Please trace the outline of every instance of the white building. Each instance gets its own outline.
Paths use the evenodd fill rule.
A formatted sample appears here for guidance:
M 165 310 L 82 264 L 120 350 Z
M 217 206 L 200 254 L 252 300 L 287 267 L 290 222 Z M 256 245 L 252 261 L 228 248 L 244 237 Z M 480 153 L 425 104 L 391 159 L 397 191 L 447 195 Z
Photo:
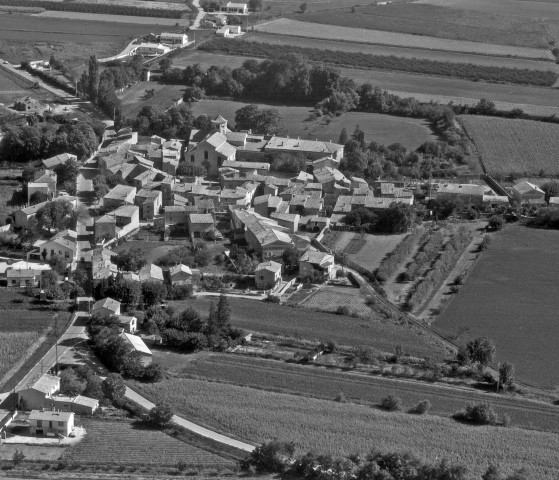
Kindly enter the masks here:
M 161 44 L 180 45 L 186 45 L 188 42 L 188 35 L 184 34 L 174 33 L 167 33 L 165 32 L 161 34 L 159 39 Z

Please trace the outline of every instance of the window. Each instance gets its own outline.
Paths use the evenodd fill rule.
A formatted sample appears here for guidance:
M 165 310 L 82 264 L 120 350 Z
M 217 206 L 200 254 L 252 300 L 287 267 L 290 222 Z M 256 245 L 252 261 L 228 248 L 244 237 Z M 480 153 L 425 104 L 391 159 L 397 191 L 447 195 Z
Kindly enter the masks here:
M 209 153 L 206 149 L 206 151 L 204 151 L 204 159 L 207 160 L 209 159 Z
M 12 285 L 15 285 L 16 284 L 16 280 L 13 280 L 12 278 Z
M 58 426 L 62 427 L 64 426 L 64 422 L 62 421 L 58 421 Z
M 195 163 L 195 156 L 193 155 L 190 156 L 191 163 Z
M 37 427 L 42 427 L 42 422 L 41 420 L 37 420 L 36 423 L 37 423 Z

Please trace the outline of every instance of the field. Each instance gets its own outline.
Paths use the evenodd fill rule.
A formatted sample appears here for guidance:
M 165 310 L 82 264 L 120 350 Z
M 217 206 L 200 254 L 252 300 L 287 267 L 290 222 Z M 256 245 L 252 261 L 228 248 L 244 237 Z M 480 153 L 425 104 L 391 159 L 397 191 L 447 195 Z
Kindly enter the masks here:
M 499 56 L 513 56 L 523 58 L 553 60 L 554 58 L 551 52 L 544 48 L 510 46 L 459 40 L 446 39 L 402 33 L 387 32 L 379 30 L 368 30 L 361 28 L 353 28 L 345 26 L 333 26 L 326 28 L 318 23 L 310 23 L 286 19 L 281 19 L 255 26 L 256 31 L 276 34 L 325 39 L 330 39 L 334 37 L 341 41 L 358 42 L 373 44 L 388 45 L 467 53 L 474 53 Z
M 507 15 L 507 9 L 503 9 L 497 14 L 488 15 L 474 10 L 464 10 L 442 6 L 408 3 L 383 5 L 369 5 L 356 8 L 354 14 L 347 8 L 335 11 L 311 13 L 304 16 L 305 21 L 332 25 L 379 30 L 450 39 L 499 44 L 531 47 L 546 49 L 547 44 L 544 32 L 536 18 L 522 21 L 516 17 Z
M 166 85 L 153 82 L 138 82 L 137 84 L 123 92 L 120 97 L 123 108 L 123 115 L 127 118 L 134 119 L 138 114 L 142 107 L 146 105 L 156 106 L 165 109 L 169 108 L 176 104 L 176 101 L 182 98 L 185 87 L 178 85 Z M 155 95 L 147 100 L 143 100 L 147 89 L 155 89 Z
M 371 309 L 365 303 L 365 299 L 361 294 L 359 289 L 348 287 L 334 287 L 326 286 L 319 289 L 299 305 L 301 307 L 316 310 L 331 312 L 335 312 L 339 306 L 345 306 L 349 308 L 351 312 L 359 315 L 366 316 L 371 315 Z
M 131 24 L 81 20 L 77 19 L 53 18 L 23 15 L 0 15 L 0 58 L 4 59 L 17 64 L 24 60 L 49 59 L 51 54 L 62 60 L 78 65 L 86 64 L 90 54 L 96 54 L 98 58 L 116 54 L 132 39 L 150 32 L 157 34 L 171 27 L 159 25 Z
M 462 341 L 466 341 L 473 337 L 486 336 L 494 340 L 497 346 L 497 362 L 509 361 L 514 363 L 518 380 L 546 389 L 559 389 L 555 366 L 559 361 L 559 353 L 556 340 L 559 334 L 559 324 L 556 317 L 557 305 L 557 285 L 559 281 L 559 271 L 549 267 L 559 262 L 559 251 L 557 247 L 558 232 L 553 230 L 530 229 L 522 226 L 510 226 L 492 236 L 490 246 L 469 276 L 465 284 L 433 326 L 435 330 L 444 335 L 454 334 L 462 326 L 470 329 Z
M 280 45 L 288 45 L 309 48 L 318 48 L 326 50 L 332 50 L 363 53 L 386 56 L 394 55 L 401 58 L 416 59 L 423 59 L 435 61 L 454 63 L 467 63 L 476 65 L 509 68 L 515 68 L 535 70 L 548 70 L 559 71 L 559 65 L 550 62 L 511 57 L 501 57 L 445 51 L 438 51 L 408 47 L 403 47 L 383 45 L 370 45 L 354 42 L 310 38 L 255 32 L 243 36 L 243 41 L 248 41 Z
M 39 333 L 31 331 L 16 331 L 12 332 L 0 332 L 0 381 L 14 364 L 15 364 L 22 358 L 22 354 L 39 338 Z
M 446 354 L 445 349 L 434 340 L 409 328 L 378 319 L 372 311 L 369 319 L 356 318 L 296 308 L 287 307 L 265 302 L 241 300 L 230 298 L 233 325 L 251 332 L 260 332 L 266 334 L 288 336 L 319 342 L 331 339 L 341 345 L 367 345 L 392 354 L 396 345 L 401 345 L 403 350 L 413 356 L 430 357 L 435 360 L 445 358 Z M 209 310 L 210 303 L 216 301 L 206 297 L 199 297 L 195 300 L 168 302 L 179 311 L 189 305 L 193 306 L 205 315 Z
M 231 384 L 284 393 L 289 393 L 311 397 L 332 400 L 342 391 L 347 400 L 359 403 L 376 405 L 389 393 L 399 396 L 407 406 L 412 406 L 427 398 L 431 401 L 433 414 L 449 417 L 467 403 L 477 401 L 488 396 L 485 392 L 463 389 L 453 389 L 443 386 L 422 381 L 403 381 L 363 374 L 358 374 L 312 365 L 304 366 L 259 358 L 227 354 L 203 354 L 194 356 L 158 350 L 154 350 L 154 360 L 162 365 L 171 375 L 188 378 L 201 378 Z M 556 421 L 559 413 L 552 405 L 547 406 L 519 399 L 514 399 L 501 395 L 492 395 L 491 400 L 499 411 L 508 413 L 511 417 L 514 425 L 549 431 L 559 431 L 559 426 Z
M 353 232 L 347 232 L 331 231 L 326 237 L 323 242 L 336 252 L 341 253 L 346 253 L 350 260 L 362 266 L 370 271 L 376 270 L 379 266 L 383 258 L 397 246 L 406 235 L 377 235 L 361 234 Z M 353 247 L 359 241 L 358 248 Z
M 35 16 L 46 18 L 57 18 L 73 20 L 83 20 L 122 23 L 131 23 L 139 25 L 143 24 L 151 26 L 155 25 L 172 26 L 176 26 L 177 24 L 184 25 L 187 20 L 180 19 L 149 17 L 122 15 L 101 14 L 63 11 L 45 11 Z
M 461 104 L 475 105 L 482 97 L 494 101 L 499 109 L 508 110 L 519 108 L 530 114 L 539 115 L 559 115 L 559 89 L 517 85 L 505 85 L 429 76 L 398 72 L 393 72 L 344 68 L 339 68 L 343 75 L 352 79 L 359 84 L 369 83 L 387 90 L 403 97 L 413 97 L 426 102 L 433 101 L 445 104 L 451 102 Z M 193 63 L 209 66 L 216 64 L 225 64 L 233 68 L 239 67 L 246 58 L 242 57 L 227 56 L 197 51 L 180 59 L 174 60 L 176 65 L 183 66 Z M 158 85 L 152 83 L 151 88 Z M 202 105 L 209 104 L 206 100 Z
M 559 147 L 559 125 L 526 120 L 516 120 L 476 116 L 462 116 L 458 118 L 464 127 L 468 135 L 475 145 L 488 174 L 501 176 L 513 173 L 519 175 L 527 176 L 534 175 L 559 175 L 559 164 L 556 158 L 556 153 Z
M 190 466 L 204 466 L 208 467 L 231 466 L 231 462 L 214 454 L 190 445 L 174 438 L 158 430 L 147 428 L 128 421 L 110 421 L 81 418 L 76 420 L 76 425 L 83 426 L 86 430 L 85 438 L 75 446 L 68 448 L 64 457 L 70 461 L 82 464 L 100 464 L 157 465 L 174 466 L 180 461 L 184 461 Z
M 559 475 L 556 452 L 559 447 L 559 435 L 523 430 L 517 428 L 473 427 L 457 423 L 449 419 L 430 416 L 423 417 L 401 413 L 388 413 L 362 406 L 308 398 L 204 381 L 173 378 L 154 385 L 136 384 L 139 389 L 155 399 L 168 401 L 174 410 L 192 419 L 211 423 L 244 439 L 260 442 L 275 438 L 296 442 L 299 453 L 311 450 L 338 455 L 350 454 L 378 449 L 385 452 L 396 451 L 409 451 L 428 461 L 445 458 L 454 463 L 466 464 L 471 475 L 480 475 L 490 463 L 499 463 L 506 472 L 525 466 L 531 478 L 552 479 Z
M 8 107 L 12 106 L 15 100 L 24 96 L 31 95 L 35 98 L 41 101 L 52 101 L 54 96 L 49 92 L 42 89 L 33 89 L 33 83 L 14 74 L 0 67 L 0 102 Z M 4 187 L 5 183 L 1 186 Z
M 349 112 L 326 123 L 320 120 L 314 121 L 307 121 L 312 109 L 307 107 L 259 104 L 263 108 L 274 108 L 279 111 L 287 130 L 288 135 L 337 142 L 341 131 L 345 127 L 350 134 L 358 124 L 365 133 L 367 141 L 375 141 L 380 144 L 389 145 L 393 143 L 400 143 L 410 149 L 415 149 L 425 142 L 436 139 L 425 120 L 370 113 L 358 112 Z M 206 114 L 212 117 L 222 115 L 234 124 L 235 111 L 247 104 L 243 102 L 214 100 L 204 100 L 191 105 L 194 115 Z

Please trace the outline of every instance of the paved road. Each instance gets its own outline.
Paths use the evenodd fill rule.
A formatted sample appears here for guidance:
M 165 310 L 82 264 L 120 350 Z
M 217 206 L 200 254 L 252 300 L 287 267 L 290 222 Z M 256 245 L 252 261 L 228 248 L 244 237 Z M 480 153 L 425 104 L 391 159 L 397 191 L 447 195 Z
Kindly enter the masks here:
M 70 324 L 67 329 L 60 338 L 57 343 L 58 347 L 53 346 L 38 362 L 16 386 L 16 390 L 22 388 L 36 380 L 56 363 L 57 359 L 57 353 L 59 358 L 70 350 L 74 346 L 88 339 L 85 329 L 85 319 L 88 315 L 82 312 L 77 312 L 72 316 Z
M 205 437 L 226 445 L 248 452 L 253 452 L 255 446 L 226 436 L 208 429 L 185 419 L 174 414 L 172 420 L 173 423 L 201 436 Z M 154 404 L 133 390 L 127 387 L 125 395 L 128 399 L 140 405 L 146 409 L 149 410 L 155 406 Z

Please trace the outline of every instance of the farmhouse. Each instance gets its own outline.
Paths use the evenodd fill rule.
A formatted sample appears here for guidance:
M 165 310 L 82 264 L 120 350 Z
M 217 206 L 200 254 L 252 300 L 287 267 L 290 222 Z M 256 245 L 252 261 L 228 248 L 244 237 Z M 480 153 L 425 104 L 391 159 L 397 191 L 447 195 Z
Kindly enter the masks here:
M 76 261 L 78 252 L 77 233 L 74 231 L 68 230 L 66 231 L 60 232 L 49 240 L 41 244 L 39 248 L 42 256 L 44 260 L 51 260 L 55 255 L 63 258 L 68 262 Z
M 92 398 L 80 395 L 73 397 L 60 395 L 56 395 L 48 399 L 47 402 L 48 408 L 53 409 L 56 411 L 68 412 L 72 412 L 79 415 L 92 415 L 99 406 L 99 401 Z
M 51 436 L 62 435 L 67 437 L 74 429 L 74 412 L 62 412 L 58 410 L 32 410 L 28 417 L 29 429 L 31 434 L 36 435 L 46 435 Z
M 237 3 L 229 2 L 224 6 L 220 6 L 220 11 L 229 14 L 239 14 L 244 15 L 248 14 L 248 7 L 246 3 Z
M 34 99 L 28 95 L 27 97 L 23 97 L 15 101 L 14 105 L 14 109 L 21 112 L 28 114 L 38 113 L 42 110 L 41 105 L 38 100 Z
M 174 33 L 169 33 L 163 32 L 165 33 L 161 33 L 159 40 L 162 44 L 177 45 L 186 45 L 188 42 L 188 35 L 184 34 Z
M 536 185 L 528 181 L 524 181 L 517 184 L 512 187 L 512 192 L 513 198 L 519 205 L 524 203 L 545 204 L 545 192 Z
M 187 216 L 188 230 L 191 236 L 196 237 L 200 237 L 208 233 L 214 229 L 215 222 L 213 216 L 210 214 L 190 214 Z
M 142 365 L 146 366 L 152 363 L 152 353 L 141 338 L 135 335 L 132 335 L 125 332 L 121 332 L 120 336 L 126 343 L 128 346 L 132 347 L 132 351 L 139 353 Z
M 150 263 L 141 268 L 139 272 L 139 277 L 141 282 L 152 281 L 152 282 L 163 283 L 164 277 L 162 268 L 154 264 Z
M 169 278 L 171 285 L 175 286 L 178 285 L 189 285 L 193 283 L 200 278 L 200 271 L 196 269 L 192 269 L 188 266 L 181 264 L 173 266 L 169 268 Z
M 472 184 L 444 184 L 440 185 L 436 193 L 436 198 L 438 199 L 447 198 L 454 199 L 464 204 L 477 205 L 481 205 L 483 202 L 483 198 L 485 190 L 483 186 Z
M 299 261 L 299 274 L 300 278 L 312 278 L 315 271 L 318 272 L 327 280 L 335 278 L 335 270 L 334 255 L 309 249 L 304 252 Z
M 39 379 L 27 386 L 17 391 L 17 402 L 20 410 L 24 410 L 43 409 L 46 405 L 46 401 L 56 393 L 60 388 L 60 378 L 49 374 L 44 374 Z
M 268 261 L 259 264 L 255 271 L 255 281 L 257 289 L 267 290 L 273 288 L 281 279 L 282 264 L 272 261 Z
M 95 302 L 91 310 L 91 314 L 103 317 L 108 317 L 114 315 L 119 316 L 121 313 L 121 305 L 118 301 L 108 297 Z

